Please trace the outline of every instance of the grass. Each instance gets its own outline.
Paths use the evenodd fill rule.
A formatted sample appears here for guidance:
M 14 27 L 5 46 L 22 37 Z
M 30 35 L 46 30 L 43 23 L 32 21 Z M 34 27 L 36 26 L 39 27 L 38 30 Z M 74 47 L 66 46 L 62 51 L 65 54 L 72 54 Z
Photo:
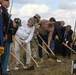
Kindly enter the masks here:
M 35 69 L 30 71 L 27 71 L 23 69 L 21 65 L 21 69 L 17 71 L 13 70 L 13 69 L 11 69 L 11 73 L 12 73 L 12 75 L 71 75 L 72 60 L 75 60 L 76 59 L 76 55 L 75 54 L 72 54 L 72 56 L 71 59 L 68 59 L 68 58 L 63 58 L 64 57 L 58 56 L 60 60 L 61 59 L 62 60 L 62 63 L 58 63 L 58 62 L 56 62 L 56 60 L 55 60 L 48 62 L 45 53 L 44 54 L 45 56 L 44 56 L 45 58 L 44 58 L 44 62 L 42 64 L 38 64 L 42 66 L 41 68 L 38 68 L 36 66 L 35 63 L 33 63 L 35 67 Z M 39 60 L 36 60 L 39 61 Z M 38 59 L 39 59 L 39 58 Z
M 12 74 L 13 75 L 71 75 L 72 61 L 72 60 L 76 60 L 76 55 L 74 54 L 72 54 L 71 59 L 65 58 L 61 57 L 63 56 L 58 56 L 58 58 L 63 62 L 61 63 L 56 62 L 56 60 L 55 60 L 48 62 L 47 60 L 47 56 L 45 52 L 43 52 L 43 56 L 44 62 L 42 64 L 38 64 L 43 67 L 37 68 L 35 63 L 32 61 L 33 65 L 34 65 L 35 69 L 30 71 L 27 71 L 22 68 L 22 66 L 20 66 L 20 70 L 16 71 L 12 69 L 10 69 L 10 71 Z M 38 57 L 36 61 L 39 62 L 39 58 Z M 14 67 L 14 63 L 13 63 L 11 67 Z M 21 61 L 24 62 L 22 58 L 21 56 Z M 23 53 L 21 49 L 21 55 Z M 11 60 L 12 60 L 13 59 L 14 62 L 14 59 L 12 58 Z M 10 63 L 11 65 L 12 61 Z M 36 49 L 37 51 L 37 46 Z M 35 46 L 36 46 L 36 45 L 35 44 Z M 37 52 L 37 54 L 38 54 L 38 53 Z

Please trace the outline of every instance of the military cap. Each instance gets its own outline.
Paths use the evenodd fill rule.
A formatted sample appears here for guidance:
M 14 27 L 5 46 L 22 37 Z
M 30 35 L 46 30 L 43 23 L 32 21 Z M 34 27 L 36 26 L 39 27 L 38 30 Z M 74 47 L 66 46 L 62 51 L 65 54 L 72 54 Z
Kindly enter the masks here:
M 38 19 L 39 21 L 41 17 L 39 16 L 41 15 L 36 14 L 33 16 Z
M 29 18 L 28 21 L 33 25 L 36 23 L 34 18 L 32 17 L 33 18 Z
M 17 25 L 21 26 L 21 19 L 19 18 L 15 18 L 14 21 Z

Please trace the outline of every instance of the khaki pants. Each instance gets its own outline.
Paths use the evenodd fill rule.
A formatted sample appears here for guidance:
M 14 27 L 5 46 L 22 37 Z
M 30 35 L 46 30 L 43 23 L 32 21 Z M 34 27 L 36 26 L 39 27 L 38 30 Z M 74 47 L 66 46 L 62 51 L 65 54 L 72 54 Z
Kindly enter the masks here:
M 21 48 L 17 41 L 15 41 L 15 55 L 20 61 L 20 52 Z M 31 53 L 30 42 L 26 44 L 25 47 L 28 53 L 31 55 Z M 31 59 L 28 55 L 27 53 L 26 56 L 26 64 L 30 64 L 31 63 Z M 21 40 L 16 34 L 15 38 L 21 43 L 25 40 Z M 16 62 L 16 64 L 19 64 L 19 62 Z

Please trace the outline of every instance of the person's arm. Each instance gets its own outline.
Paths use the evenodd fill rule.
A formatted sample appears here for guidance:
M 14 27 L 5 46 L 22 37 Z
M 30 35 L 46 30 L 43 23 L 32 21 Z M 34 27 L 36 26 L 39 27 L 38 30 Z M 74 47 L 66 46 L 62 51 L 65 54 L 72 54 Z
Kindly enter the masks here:
M 57 34 L 60 41 L 62 44 L 64 42 L 64 38 L 63 40 L 64 35 L 62 31 L 63 27 L 61 28 L 57 28 Z
M 29 33 L 29 37 L 25 40 L 25 44 L 31 41 L 32 38 L 34 34 L 35 27 L 33 25 L 33 28 L 30 34 Z
M 68 43 L 72 43 L 73 42 L 72 37 L 73 31 L 71 29 L 68 34 Z
M 48 38 L 48 45 L 50 45 L 50 41 L 51 42 L 54 30 L 54 25 L 50 30 Z
M 8 30 L 9 18 L 8 13 L 4 7 L 2 5 L 1 7 L 2 11 L 2 15 L 3 21 L 2 20 L 3 28 L 3 32 L 4 40 L 7 41 L 8 36 L 7 38 Z

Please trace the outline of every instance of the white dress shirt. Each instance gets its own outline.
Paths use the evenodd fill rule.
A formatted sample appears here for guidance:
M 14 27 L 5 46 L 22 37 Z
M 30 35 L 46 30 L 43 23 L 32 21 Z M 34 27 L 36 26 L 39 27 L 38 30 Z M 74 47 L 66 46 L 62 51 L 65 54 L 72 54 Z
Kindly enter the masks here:
M 35 26 L 29 27 L 26 23 L 25 26 L 23 26 L 19 27 L 16 33 L 16 35 L 20 38 L 24 40 L 24 43 L 26 43 L 30 42 L 33 36 L 35 28 Z

